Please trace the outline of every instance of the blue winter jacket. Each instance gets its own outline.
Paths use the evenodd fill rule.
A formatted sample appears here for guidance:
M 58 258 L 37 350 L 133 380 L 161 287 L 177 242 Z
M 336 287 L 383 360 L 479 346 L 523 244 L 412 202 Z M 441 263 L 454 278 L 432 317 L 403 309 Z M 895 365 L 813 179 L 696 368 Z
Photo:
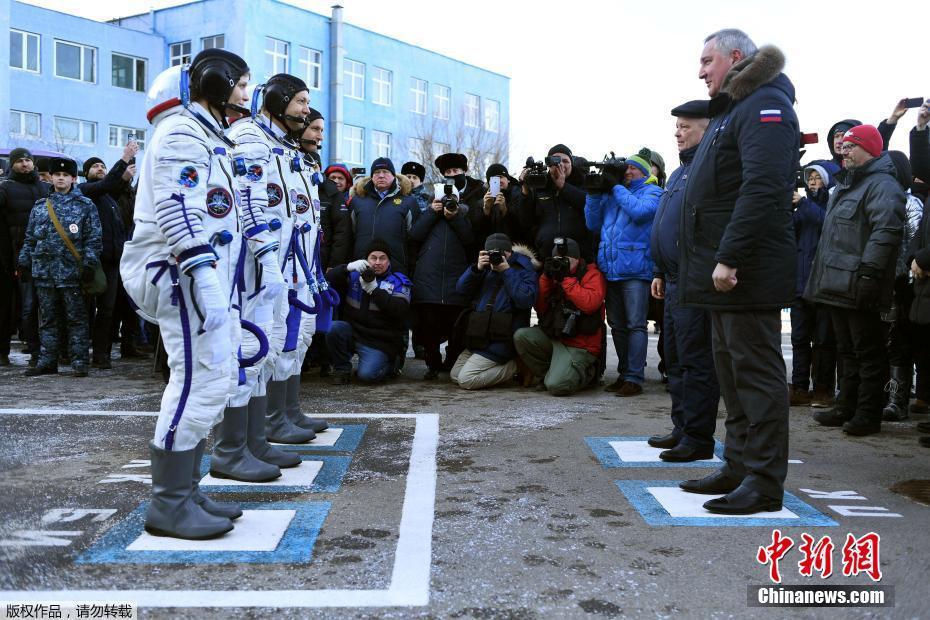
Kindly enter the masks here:
M 503 281 L 492 308 L 496 312 L 509 312 L 513 313 L 512 332 L 530 325 L 530 311 L 536 299 L 538 290 L 537 274 L 530 258 L 516 250 L 507 261 L 511 268 L 501 272 L 495 272 L 490 269 L 479 270 L 471 265 L 459 278 L 456 287 L 459 293 L 471 301 L 476 310 L 483 310 L 489 302 L 498 282 Z M 517 357 L 512 339 L 505 341 L 491 343 L 488 348 L 471 352 L 500 364 L 505 363 Z
M 587 228 L 595 232 L 600 231 L 600 242 L 598 250 L 597 265 L 608 281 L 614 281 L 635 279 L 652 280 L 654 267 L 650 251 L 650 236 L 655 215 L 663 190 L 655 184 L 654 178 L 634 180 L 629 186 L 615 185 L 610 193 L 587 195 L 584 212 Z
M 792 215 L 797 250 L 796 273 L 796 295 L 803 296 L 811 271 L 813 262 L 819 242 L 829 196 L 829 189 L 835 185 L 835 176 L 841 169 L 830 160 L 816 160 L 807 165 L 804 170 L 805 183 L 810 169 L 817 170 L 826 186 L 815 195 L 811 195 L 810 191 L 799 201 Z

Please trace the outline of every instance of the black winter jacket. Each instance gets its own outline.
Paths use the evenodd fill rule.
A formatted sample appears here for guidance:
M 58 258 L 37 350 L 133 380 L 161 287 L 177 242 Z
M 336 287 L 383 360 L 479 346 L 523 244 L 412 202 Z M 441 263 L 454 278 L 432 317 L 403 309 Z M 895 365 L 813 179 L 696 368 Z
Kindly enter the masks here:
M 828 203 L 820 240 L 805 293 L 805 298 L 816 303 L 855 309 L 860 275 L 867 275 L 882 282 L 881 310 L 890 308 L 893 291 L 897 254 L 902 243 L 906 197 L 895 176 L 895 168 L 888 154 L 883 154 L 860 167 L 840 173 L 835 189 Z
M 727 75 L 720 93 L 711 102 L 712 119 L 695 155 L 685 190 L 681 219 L 680 282 L 681 300 L 684 305 L 730 311 L 748 311 L 788 307 L 795 295 L 795 264 L 796 252 L 791 214 L 791 199 L 798 165 L 799 125 L 793 108 L 794 87 L 782 71 L 785 57 L 775 47 L 765 46 L 752 56 L 736 64 Z M 727 293 L 716 291 L 711 275 L 718 263 L 736 268 L 737 285 Z
M 926 129 L 919 131 L 914 128 L 910 134 L 910 151 L 913 176 L 924 181 L 930 180 L 930 130 Z M 924 270 L 930 270 L 930 198 L 925 203 L 925 205 L 920 224 L 909 251 L 907 263 L 909 269 L 912 261 L 916 260 L 919 267 Z M 914 299 L 912 303 L 909 317 L 912 322 L 922 325 L 930 325 L 930 278 L 914 279 Z
M 126 233 L 117 200 L 124 187 L 122 177 L 128 165 L 124 160 L 119 159 L 109 171 L 104 178 L 97 181 L 89 181 L 79 184 L 78 188 L 83 195 L 92 200 L 97 209 L 102 229 L 102 245 L 101 260 L 103 264 L 114 264 L 118 262 L 122 254 L 124 244 L 126 240 Z
M 11 171 L 7 180 L 0 184 L 0 224 L 8 231 L 9 239 L 2 244 L 12 246 L 3 250 L 3 255 L 0 259 L 0 266 L 9 273 L 17 263 L 17 258 L 23 243 L 26 227 L 33 207 L 37 200 L 49 196 L 52 190 L 52 186 L 40 180 L 36 171 L 26 174 L 22 174 Z
M 659 204 L 651 231 L 650 248 L 655 267 L 655 277 L 677 282 L 679 274 L 679 249 L 681 214 L 684 192 L 697 146 L 684 150 L 679 155 L 681 166 L 675 170 L 667 180 L 664 193 Z
M 582 257 L 589 263 L 596 262 L 597 242 L 586 226 L 584 211 L 586 194 L 582 188 L 583 174 L 575 167 L 562 189 L 558 190 L 553 183 L 551 177 L 547 177 L 547 187 L 537 190 L 529 189 L 527 195 L 520 193 L 518 212 L 521 229 L 534 231 L 534 248 L 537 256 L 542 259 L 551 255 L 555 237 L 566 237 L 574 240 L 580 245 Z
M 321 260 L 323 268 L 327 270 L 330 266 L 348 263 L 352 260 L 353 244 L 352 224 L 348 205 L 349 191 L 340 192 L 333 181 L 326 179 L 318 186 L 321 208 L 320 220 L 323 234 L 323 243 L 321 249 Z
M 384 198 L 380 198 L 369 177 L 365 177 L 356 181 L 349 205 L 354 239 L 352 259 L 366 258 L 367 248 L 373 240 L 380 239 L 387 243 L 390 248 L 390 259 L 395 270 L 405 274 L 410 272 L 411 258 L 409 234 L 417 208 L 416 200 L 410 196 L 411 182 L 403 175 L 395 177 L 395 182 Z
M 457 215 L 450 220 L 446 219 L 443 213 L 438 213 L 430 209 L 419 215 L 410 232 L 411 238 L 419 247 L 413 281 L 413 303 L 428 303 L 463 306 L 467 304 L 467 297 L 456 290 L 456 284 L 461 274 L 470 264 L 470 251 L 474 244 L 474 237 L 469 213 L 471 209 L 467 204 L 460 204 Z

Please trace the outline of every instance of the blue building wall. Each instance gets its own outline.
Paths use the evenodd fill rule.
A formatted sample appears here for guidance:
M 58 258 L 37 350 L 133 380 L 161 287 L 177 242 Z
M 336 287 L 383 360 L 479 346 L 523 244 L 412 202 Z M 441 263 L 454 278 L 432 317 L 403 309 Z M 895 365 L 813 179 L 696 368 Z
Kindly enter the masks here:
M 169 45 L 190 40 L 192 57 L 202 50 L 201 37 L 224 34 L 226 48 L 243 56 L 251 67 L 254 85 L 267 79 L 265 45 L 267 36 L 289 43 L 288 72 L 304 78 L 298 55 L 301 46 L 322 52 L 320 90 L 311 90 L 311 105 L 324 113 L 328 130 L 335 118 L 329 102 L 333 80 L 330 43 L 331 18 L 275 0 L 203 0 L 118 19 L 106 24 L 74 17 L 9 0 L 0 0 L 12 6 L 10 26 L 42 34 L 42 71 L 39 76 L 8 68 L 8 59 L 0 70 L 10 72 L 9 82 L 0 72 L 0 84 L 9 83 L 12 94 L 7 105 L 0 94 L 0 106 L 42 113 L 43 144 L 28 144 L 34 148 L 54 148 L 53 117 L 57 115 L 98 122 L 97 143 L 94 147 L 71 145 L 69 152 L 79 158 L 103 154 L 109 162 L 119 157 L 119 149 L 106 147 L 109 123 L 146 128 L 144 94 L 110 86 L 110 55 L 112 51 L 148 58 L 148 84 L 169 62 Z M 364 128 L 363 166 L 374 160 L 373 129 L 391 134 L 392 158 L 399 164 L 408 159 L 408 139 L 430 131 L 435 142 L 454 143 L 451 135 L 462 129 L 465 92 L 500 103 L 500 130 L 506 139 L 509 122 L 509 78 L 401 41 L 348 24 L 343 24 L 344 57 L 365 64 L 365 100 L 343 97 L 343 124 Z M 55 37 L 98 47 L 98 84 L 88 84 L 54 77 L 52 58 Z M 373 68 L 378 67 L 392 71 L 392 97 L 390 106 L 374 104 Z M 411 111 L 410 77 L 429 82 L 428 113 L 424 116 Z M 451 118 L 447 121 L 434 119 L 433 84 L 451 87 Z M 336 153 L 334 141 L 324 140 L 323 161 L 330 161 Z
M 159 35 L 146 34 L 29 5 L 11 0 L 7 33 L 10 27 L 40 34 L 40 73 L 33 73 L 9 67 L 9 46 L 5 44 L 3 69 L 9 73 L 4 83 L 9 85 L 9 99 L 4 104 L 4 123 L 8 122 L 10 109 L 41 113 L 41 137 L 37 141 L 10 138 L 8 127 L 2 134 L 11 143 L 36 149 L 60 151 L 81 160 L 97 155 L 110 163 L 119 157 L 122 149 L 107 145 L 110 124 L 149 130 L 145 115 L 145 92 L 111 86 L 112 52 L 146 59 L 146 89 L 156 75 L 163 70 L 165 64 L 161 52 L 164 47 L 164 40 Z M 92 83 L 56 77 L 54 59 L 55 39 L 96 47 L 96 82 Z M 55 116 L 96 122 L 96 141 L 93 145 L 65 144 L 55 138 L 54 121 Z
M 10 89 L 3 86 L 10 84 L 9 77 L 10 70 L 9 63 L 9 45 L 0 45 L 0 110 L 5 111 L 10 109 L 9 94 Z M 10 8 L 11 0 L 0 0 L 0 32 L 8 32 L 10 27 Z M 5 137 L 9 136 L 9 113 L 0 114 L 0 136 Z

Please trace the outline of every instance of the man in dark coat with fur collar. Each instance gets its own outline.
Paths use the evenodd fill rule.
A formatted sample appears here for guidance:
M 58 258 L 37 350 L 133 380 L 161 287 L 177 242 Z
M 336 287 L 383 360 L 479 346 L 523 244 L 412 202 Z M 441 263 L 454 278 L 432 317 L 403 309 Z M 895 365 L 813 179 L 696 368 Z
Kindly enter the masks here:
M 787 469 L 788 433 L 788 402 L 786 372 L 781 350 L 780 309 L 789 306 L 794 295 L 796 250 L 791 215 L 791 199 L 798 162 L 799 126 L 793 107 L 794 87 L 782 71 L 786 60 L 778 49 L 768 46 L 758 49 L 744 32 L 729 28 L 708 36 L 701 54 L 699 76 L 709 86 L 711 122 L 695 155 L 682 209 L 681 304 L 710 310 L 715 365 L 727 412 L 724 467 L 706 478 L 680 483 L 687 492 L 727 495 L 703 504 L 708 511 L 723 514 L 746 514 L 781 510 Z

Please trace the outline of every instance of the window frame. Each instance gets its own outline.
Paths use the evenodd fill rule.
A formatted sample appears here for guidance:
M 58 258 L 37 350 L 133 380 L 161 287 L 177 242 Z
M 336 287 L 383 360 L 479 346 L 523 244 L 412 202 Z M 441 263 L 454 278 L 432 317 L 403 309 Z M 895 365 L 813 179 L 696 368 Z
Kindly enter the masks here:
M 481 106 L 481 97 L 478 95 L 470 93 L 465 93 L 463 105 L 464 117 L 463 122 L 465 127 L 474 128 L 480 127 L 482 123 Z M 474 109 L 474 123 L 469 122 L 470 119 L 469 112 Z M 474 102 L 475 106 L 473 107 L 469 105 L 470 100 Z
M 146 92 L 148 62 L 146 58 L 137 57 L 115 51 L 111 53 L 111 86 L 115 88 L 120 88 L 137 92 Z M 113 59 L 117 56 L 128 59 L 132 61 L 133 73 L 130 80 L 133 85 L 130 87 L 121 86 L 113 83 L 114 78 L 113 71 Z M 143 82 L 141 90 L 138 87 L 138 66 L 141 61 L 143 69 Z
M 372 147 L 375 152 L 374 157 L 383 157 L 390 158 L 391 156 L 393 140 L 391 132 L 379 130 L 371 130 L 372 138 Z M 379 149 L 379 146 L 386 146 L 387 148 L 386 153 L 382 153 Z M 386 137 L 386 142 L 378 142 L 376 139 L 380 137 Z
M 372 79 L 373 81 L 373 94 L 372 103 L 386 107 L 391 107 L 393 98 L 393 71 L 380 67 L 374 66 Z M 386 84 L 387 97 L 387 101 L 379 101 L 382 93 L 382 87 Z M 382 80 L 381 77 L 383 74 L 387 74 L 387 80 Z
M 439 120 L 449 121 L 451 117 L 451 103 L 452 99 L 451 94 L 451 87 L 446 86 L 439 84 L 434 84 L 434 91 L 433 96 L 434 106 L 433 117 Z M 439 94 L 444 88 L 447 95 L 444 99 Z M 445 116 L 441 115 L 443 111 L 443 101 L 445 101 Z
M 264 53 L 266 74 L 266 79 L 279 73 L 288 73 L 290 48 L 290 43 L 267 35 L 265 39 Z M 277 70 L 277 59 L 283 59 L 284 65 L 283 70 Z M 268 73 L 268 66 L 269 56 L 275 59 L 273 63 L 272 71 Z M 275 43 L 275 48 L 273 51 L 268 49 L 268 43 L 272 41 Z M 284 53 L 279 53 L 277 44 L 282 44 L 284 47 Z
M 365 101 L 365 89 L 366 67 L 365 63 L 344 57 L 343 74 L 343 78 L 346 85 L 345 87 L 344 96 L 353 99 Z M 349 94 L 349 84 L 354 84 L 356 78 L 360 78 L 361 90 L 361 95 Z M 361 67 L 361 74 L 350 70 L 350 66 L 354 69 L 356 65 Z M 351 75 L 352 79 L 347 78 Z M 351 90 L 354 92 L 354 86 Z
M 343 150 L 346 151 L 345 156 L 346 163 L 363 165 L 364 155 L 364 145 L 365 129 L 362 127 L 345 124 L 343 138 Z M 359 154 L 358 161 L 353 160 L 352 155 L 352 144 L 358 144 Z M 358 130 L 360 134 L 358 139 L 351 138 L 352 130 Z
M 485 130 L 495 133 L 499 133 L 501 124 L 500 119 L 500 101 L 485 98 L 483 121 L 483 126 Z M 494 111 L 495 125 L 493 128 L 489 126 L 488 122 L 489 118 L 489 114 L 492 110 Z
M 20 116 L 19 127 L 22 131 L 13 132 L 13 128 L 12 117 L 10 120 L 10 127 L 9 134 L 11 137 L 24 138 L 30 138 L 41 139 L 41 133 L 42 129 L 41 120 L 41 114 L 39 113 L 13 109 L 9 110 L 10 115 L 17 114 Z M 25 131 L 26 124 L 25 120 L 28 115 L 36 118 L 37 134 L 30 134 Z
M 411 83 L 410 90 L 413 95 L 413 105 L 409 112 L 422 115 L 427 115 L 429 112 L 429 81 L 411 76 Z M 421 112 L 418 105 L 421 100 L 421 96 L 422 94 L 423 109 Z M 420 85 L 424 86 L 422 90 L 413 87 Z
M 15 33 L 22 35 L 22 57 L 24 61 L 24 67 L 19 67 L 9 64 L 11 69 L 37 74 L 41 74 L 41 35 L 37 33 L 10 27 L 9 31 L 11 36 Z M 28 54 L 28 42 L 30 36 L 36 38 L 36 70 L 29 69 Z
M 303 68 L 304 80 L 311 90 L 321 90 L 322 86 L 322 51 L 306 46 L 300 45 L 298 63 Z M 312 62 L 304 56 L 310 57 L 315 53 L 317 56 L 317 62 Z M 309 79 L 315 67 L 315 84 L 313 79 Z
M 140 149 L 144 149 L 146 138 L 146 129 L 136 128 L 115 124 L 108 124 L 108 146 L 114 148 L 122 148 L 128 141 L 128 133 L 134 133 Z M 113 129 L 117 130 L 117 139 L 115 144 L 111 141 Z M 124 129 L 126 134 L 125 139 L 121 140 L 121 136 Z
M 191 62 L 192 58 L 192 40 L 187 40 L 185 41 L 179 41 L 174 43 L 170 43 L 168 47 L 169 55 L 169 62 L 168 67 L 187 64 Z M 184 60 L 185 55 L 182 49 L 181 55 L 177 56 L 172 53 L 172 48 L 175 46 L 182 46 L 186 44 L 188 46 L 188 50 L 186 54 L 187 58 L 186 63 Z M 179 59 L 179 62 L 175 63 L 175 59 Z
M 93 46 L 61 39 L 54 39 L 53 46 L 53 73 L 56 78 L 82 82 L 88 84 L 98 84 L 99 79 L 97 67 L 98 53 L 98 48 Z M 81 49 L 79 73 L 83 76 L 85 67 L 85 50 L 93 50 L 93 59 L 91 63 L 91 67 L 94 79 L 90 81 L 83 79 L 83 77 L 75 78 L 58 74 L 58 48 L 59 44 L 68 45 Z
M 64 144 L 83 145 L 96 145 L 97 135 L 97 122 L 69 117 L 55 116 L 53 120 L 53 130 L 55 134 L 55 140 Z M 77 122 L 79 129 L 79 139 L 76 141 L 66 140 L 60 137 L 60 133 L 58 130 L 58 121 L 68 121 Z M 84 125 L 93 126 L 93 141 L 88 142 L 83 140 L 84 136 Z
M 220 34 L 212 35 L 200 38 L 201 50 L 212 49 L 225 49 L 225 33 Z M 209 48 L 204 45 L 207 40 L 214 40 L 218 38 L 222 38 L 222 45 L 218 46 L 215 45 Z

